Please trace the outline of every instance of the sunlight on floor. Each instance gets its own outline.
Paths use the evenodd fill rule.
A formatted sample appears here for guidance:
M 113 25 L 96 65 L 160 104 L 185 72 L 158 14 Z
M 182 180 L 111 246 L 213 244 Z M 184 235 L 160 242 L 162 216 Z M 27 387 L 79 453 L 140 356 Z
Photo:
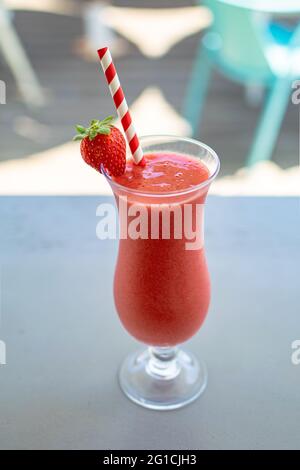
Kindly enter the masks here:
M 5 0 L 5 4 L 10 8 L 14 10 L 25 10 L 47 12 L 51 13 L 64 14 L 73 14 L 76 10 L 76 6 L 72 0 L 12 0 Z
M 183 136 L 189 136 L 191 133 L 191 128 L 189 124 L 171 105 L 165 98 L 161 90 L 155 87 L 150 87 L 145 89 L 135 102 L 131 106 L 131 112 L 135 123 L 136 129 L 139 135 L 168 134 Z
M 34 155 L 21 160 L 11 160 L 0 164 L 0 195 L 54 195 L 77 194 L 81 195 L 92 194 L 105 194 L 109 193 L 109 188 L 104 179 L 94 170 L 86 165 L 81 158 L 78 144 L 71 142 Z
M 197 33 L 210 24 L 211 19 L 211 15 L 205 7 L 193 7 L 175 8 L 161 9 L 147 9 L 127 8 L 107 7 L 105 15 L 106 23 L 137 46 L 144 55 L 150 57 L 159 57 L 164 55 L 177 43 L 188 36 Z
M 214 194 L 228 196 L 300 196 L 300 167 L 297 166 L 284 170 L 273 162 L 261 162 L 251 169 L 241 168 L 233 175 L 217 179 L 213 184 L 211 193 Z
M 76 195 L 111 194 L 109 186 L 105 179 L 83 162 L 80 156 L 78 143 L 71 142 L 21 160 L 13 160 L 1 163 L 0 168 L 0 195 Z M 300 170 L 298 166 L 284 171 L 272 162 L 259 163 L 253 170 L 241 169 L 234 175 L 217 179 L 212 186 L 210 194 L 229 196 L 235 195 L 250 196 L 262 195 L 267 196 L 300 196 Z

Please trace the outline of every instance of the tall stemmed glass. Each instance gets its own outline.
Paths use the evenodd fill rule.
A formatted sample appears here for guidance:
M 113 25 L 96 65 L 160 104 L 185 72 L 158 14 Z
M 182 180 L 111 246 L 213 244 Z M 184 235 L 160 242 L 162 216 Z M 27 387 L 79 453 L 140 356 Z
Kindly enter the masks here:
M 207 180 L 193 188 L 165 193 L 149 193 L 125 187 L 112 180 L 108 174 L 104 173 L 112 188 L 119 208 L 127 204 L 127 217 L 120 216 L 120 226 L 123 237 L 120 241 L 114 281 L 114 296 L 116 308 L 123 325 L 130 334 L 149 347 L 128 356 L 120 369 L 119 379 L 121 387 L 127 396 L 135 402 L 145 407 L 162 410 L 179 408 L 193 401 L 204 391 L 207 381 L 207 371 L 204 363 L 199 361 L 191 354 L 177 346 L 192 337 L 200 328 L 208 311 L 210 296 L 210 281 L 204 252 L 203 223 L 203 210 L 208 189 L 219 171 L 219 159 L 215 152 L 206 145 L 192 139 L 169 136 L 148 136 L 140 139 L 145 156 L 150 153 L 167 152 L 189 155 L 199 159 L 207 166 L 210 175 Z M 170 208 L 170 238 L 164 238 L 162 227 L 154 237 L 150 230 L 152 214 L 156 211 L 162 213 Z M 138 206 L 147 214 L 148 224 L 147 233 L 138 238 L 129 236 L 129 227 Z M 188 224 L 198 228 L 197 243 L 194 247 L 186 228 Z M 177 216 L 181 211 L 181 238 L 173 230 L 178 222 Z M 163 221 L 163 216 L 159 215 L 157 220 Z

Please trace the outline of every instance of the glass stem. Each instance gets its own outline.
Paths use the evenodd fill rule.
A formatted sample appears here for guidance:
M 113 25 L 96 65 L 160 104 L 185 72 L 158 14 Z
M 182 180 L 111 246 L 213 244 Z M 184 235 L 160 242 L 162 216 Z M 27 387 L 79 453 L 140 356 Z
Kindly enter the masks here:
M 165 380 L 169 380 L 174 378 L 180 373 L 180 368 L 177 359 L 178 350 L 177 347 L 149 347 L 149 354 L 150 358 L 147 365 L 147 373 L 157 378 Z

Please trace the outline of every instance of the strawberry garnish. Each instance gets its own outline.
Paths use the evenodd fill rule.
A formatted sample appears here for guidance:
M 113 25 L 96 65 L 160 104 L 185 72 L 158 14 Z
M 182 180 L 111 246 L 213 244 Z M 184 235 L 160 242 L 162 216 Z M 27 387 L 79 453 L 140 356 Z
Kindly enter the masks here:
M 101 172 L 101 165 L 113 176 L 119 176 L 124 174 L 126 165 L 126 145 L 124 137 L 119 129 L 112 125 L 113 117 L 110 116 L 103 120 L 92 120 L 89 127 L 84 127 L 80 125 L 75 126 L 78 133 L 72 140 L 81 141 L 80 149 L 83 160 L 97 171 Z

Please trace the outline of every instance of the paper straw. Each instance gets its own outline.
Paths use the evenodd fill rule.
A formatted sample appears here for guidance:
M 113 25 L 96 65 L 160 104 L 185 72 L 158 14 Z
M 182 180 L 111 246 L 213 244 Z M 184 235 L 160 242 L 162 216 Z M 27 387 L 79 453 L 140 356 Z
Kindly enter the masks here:
M 145 164 L 145 160 L 141 146 L 133 124 L 129 110 L 118 76 L 108 47 L 105 47 L 98 50 L 98 53 L 103 71 L 105 75 L 109 88 L 112 97 L 128 143 L 135 163 L 144 166 Z

